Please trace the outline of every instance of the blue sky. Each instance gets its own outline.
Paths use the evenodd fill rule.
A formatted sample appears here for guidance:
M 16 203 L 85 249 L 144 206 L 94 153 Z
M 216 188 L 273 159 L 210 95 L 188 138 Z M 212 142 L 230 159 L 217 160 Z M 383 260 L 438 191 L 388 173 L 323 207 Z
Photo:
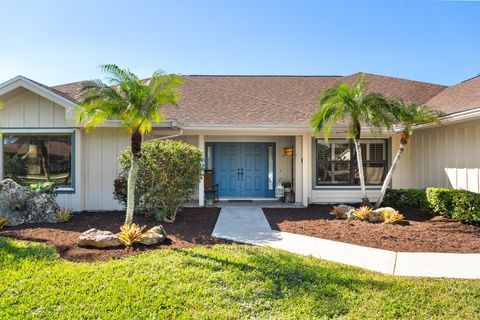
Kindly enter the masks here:
M 46 0 L 42 1 L 0 0 L 0 44 L 0 83 L 20 74 L 50 85 L 100 77 L 98 64 L 113 63 L 130 68 L 143 77 L 158 69 L 184 74 L 297 74 L 314 75 L 333 74 L 346 75 L 360 71 L 444 84 L 454 84 L 480 73 L 480 1 L 444 1 L 402 0 L 366 1 L 238 0 L 203 1 L 199 0 L 113 1 L 88 0 L 76 1 Z

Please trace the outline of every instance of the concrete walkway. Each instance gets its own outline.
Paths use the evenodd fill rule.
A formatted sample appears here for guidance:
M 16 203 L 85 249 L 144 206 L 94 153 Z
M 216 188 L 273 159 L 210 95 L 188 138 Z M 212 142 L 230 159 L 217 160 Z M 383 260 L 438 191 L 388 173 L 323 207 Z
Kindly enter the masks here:
M 212 236 L 260 246 L 267 246 L 288 251 L 294 253 L 311 256 L 327 260 L 359 267 L 391 275 L 409 276 L 480 279 L 480 254 L 473 254 L 402 252 L 397 252 L 361 246 L 335 241 L 285 232 L 271 230 L 267 220 L 261 208 L 257 206 L 243 206 L 241 207 L 228 207 L 222 208 Z

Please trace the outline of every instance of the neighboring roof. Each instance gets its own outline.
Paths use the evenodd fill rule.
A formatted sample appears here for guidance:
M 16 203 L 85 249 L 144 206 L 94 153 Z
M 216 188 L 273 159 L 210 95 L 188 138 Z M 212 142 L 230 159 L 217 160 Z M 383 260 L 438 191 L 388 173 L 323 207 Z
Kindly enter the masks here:
M 480 108 L 480 76 L 478 76 L 464 81 L 456 85 L 447 88 L 437 95 L 430 99 L 426 104 L 438 109 L 448 114 L 478 108 Z
M 323 90 L 340 82 L 352 84 L 358 79 L 361 73 L 357 73 L 346 77 L 338 76 L 240 76 L 198 75 L 184 76 L 185 82 L 182 86 L 180 104 L 178 108 L 167 106 L 165 111 L 169 119 L 174 119 L 182 125 L 192 127 L 218 126 L 231 127 L 266 127 L 271 126 L 294 127 L 307 127 L 312 114 L 318 106 L 317 98 Z M 372 74 L 365 74 L 367 82 L 367 92 L 379 92 L 385 95 L 400 97 L 407 102 L 418 103 L 424 103 L 445 89 L 445 86 Z M 51 87 L 55 90 L 60 91 L 74 100 L 78 101 L 80 90 L 84 81 Z

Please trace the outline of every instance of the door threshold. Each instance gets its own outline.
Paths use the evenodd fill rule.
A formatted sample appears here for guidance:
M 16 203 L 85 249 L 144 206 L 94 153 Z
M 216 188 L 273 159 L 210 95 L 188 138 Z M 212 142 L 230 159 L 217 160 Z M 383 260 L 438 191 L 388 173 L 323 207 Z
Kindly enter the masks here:
M 280 200 L 276 198 L 258 197 L 250 197 L 252 198 L 245 197 L 241 197 L 237 198 L 233 197 L 221 197 L 220 196 L 219 201 L 234 202 L 246 202 L 265 201 L 278 201 Z

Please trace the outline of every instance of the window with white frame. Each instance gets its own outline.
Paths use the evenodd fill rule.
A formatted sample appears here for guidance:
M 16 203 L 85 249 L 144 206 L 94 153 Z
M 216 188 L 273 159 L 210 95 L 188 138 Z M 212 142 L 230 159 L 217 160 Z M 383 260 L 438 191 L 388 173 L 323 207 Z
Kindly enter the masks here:
M 72 159 L 73 133 L 50 134 L 46 133 L 5 133 L 3 136 L 3 174 L 4 178 L 10 178 L 23 185 L 27 186 L 34 183 L 45 182 L 53 182 L 55 187 L 59 188 L 74 189 Z
M 315 158 L 316 186 L 335 185 L 355 186 L 360 185 L 356 153 L 353 142 L 342 140 L 329 140 L 328 143 L 322 139 L 317 139 L 315 146 Z M 385 139 L 374 139 L 370 140 L 360 140 L 365 178 L 366 185 L 378 185 L 382 184 L 386 174 L 387 168 L 387 144 Z

